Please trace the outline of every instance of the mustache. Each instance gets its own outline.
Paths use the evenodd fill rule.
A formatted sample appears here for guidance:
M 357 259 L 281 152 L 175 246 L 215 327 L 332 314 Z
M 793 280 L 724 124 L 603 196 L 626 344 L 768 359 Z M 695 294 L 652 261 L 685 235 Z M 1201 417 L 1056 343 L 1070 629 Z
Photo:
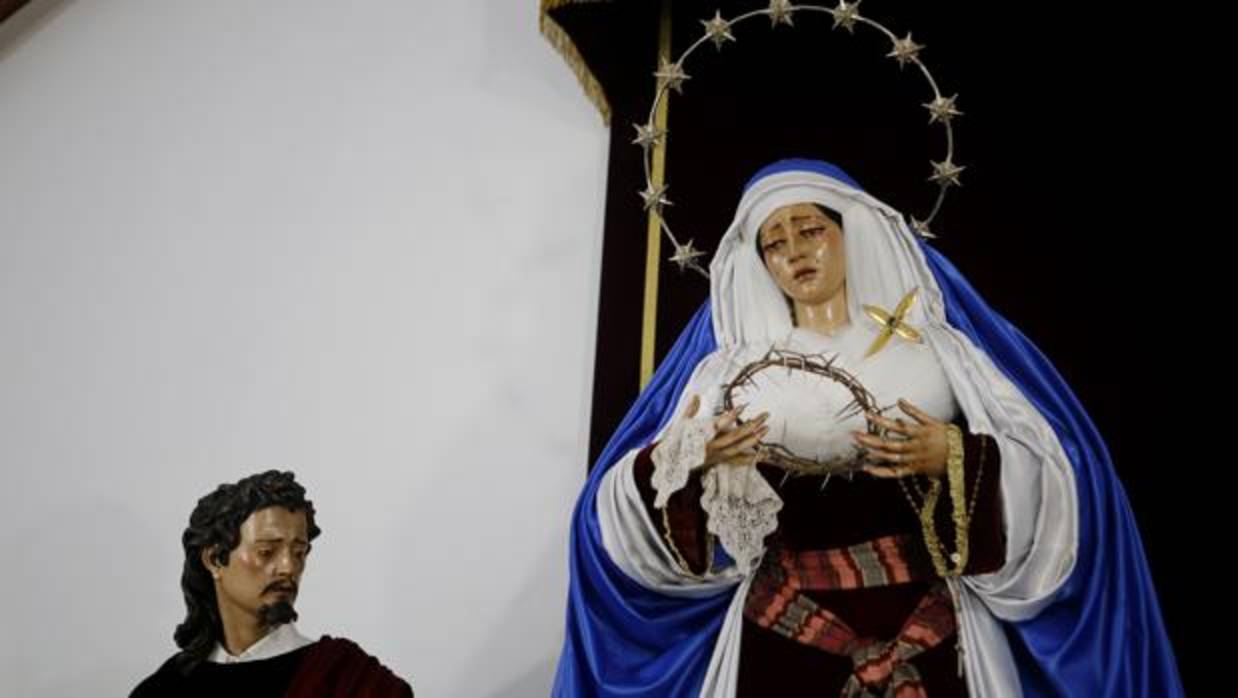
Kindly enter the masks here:
M 264 589 L 262 593 L 275 592 L 281 591 L 295 594 L 298 590 L 298 586 L 295 581 L 287 580 L 280 580 L 270 584 Z

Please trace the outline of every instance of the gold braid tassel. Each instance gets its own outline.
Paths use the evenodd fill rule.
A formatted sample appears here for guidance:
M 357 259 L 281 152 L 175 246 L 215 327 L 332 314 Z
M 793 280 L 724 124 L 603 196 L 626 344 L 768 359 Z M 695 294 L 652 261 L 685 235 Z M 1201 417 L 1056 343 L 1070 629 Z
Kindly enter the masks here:
M 962 432 L 957 425 L 949 424 L 947 428 L 947 475 L 955 534 L 955 552 L 949 557 L 952 565 L 947 563 L 935 524 L 934 514 L 943 484 L 940 477 L 933 479 L 919 512 L 923 535 L 934 567 L 939 576 L 946 578 L 961 576 L 969 558 L 969 535 L 970 519 L 965 490 L 964 455 Z

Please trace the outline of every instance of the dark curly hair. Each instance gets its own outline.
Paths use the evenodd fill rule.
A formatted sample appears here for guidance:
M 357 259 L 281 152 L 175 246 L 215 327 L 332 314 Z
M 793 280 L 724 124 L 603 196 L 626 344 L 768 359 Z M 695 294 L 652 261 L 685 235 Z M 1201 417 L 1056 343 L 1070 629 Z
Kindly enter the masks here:
M 213 560 L 222 565 L 227 565 L 230 554 L 239 544 L 241 524 L 254 512 L 276 505 L 293 512 L 305 512 L 311 542 L 322 532 L 315 522 L 315 512 L 312 502 L 305 498 L 305 489 L 295 481 L 294 473 L 271 470 L 242 479 L 234 484 L 222 484 L 213 492 L 200 499 L 190 516 L 189 523 L 181 538 L 185 555 L 181 584 L 186 607 L 186 618 L 174 631 L 174 640 L 181 651 L 177 656 L 177 662 L 182 672 L 188 672 L 204 660 L 223 637 L 222 626 L 212 576 L 202 561 L 202 551 L 214 548 Z

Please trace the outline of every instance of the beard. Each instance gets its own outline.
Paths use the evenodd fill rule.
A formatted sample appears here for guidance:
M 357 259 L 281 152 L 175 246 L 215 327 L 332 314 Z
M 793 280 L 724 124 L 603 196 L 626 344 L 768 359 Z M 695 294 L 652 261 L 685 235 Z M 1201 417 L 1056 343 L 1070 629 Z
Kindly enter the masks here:
M 276 582 L 263 591 L 283 591 L 289 593 L 287 597 L 271 603 L 260 606 L 257 612 L 259 623 L 264 629 L 269 629 L 279 625 L 297 621 L 298 615 L 293 605 L 297 589 L 295 582 Z
M 258 608 L 257 615 L 261 627 L 268 629 L 284 624 L 296 621 L 298 617 L 292 602 L 287 600 L 281 600 L 273 603 L 263 605 Z

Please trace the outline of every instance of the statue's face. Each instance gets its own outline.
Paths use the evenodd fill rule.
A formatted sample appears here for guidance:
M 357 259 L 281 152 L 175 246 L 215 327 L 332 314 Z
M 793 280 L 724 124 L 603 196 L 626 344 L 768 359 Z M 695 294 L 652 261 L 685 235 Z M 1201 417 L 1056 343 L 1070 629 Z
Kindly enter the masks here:
M 822 303 L 832 298 L 843 289 L 845 281 L 845 262 L 843 229 L 811 203 L 797 203 L 778 208 L 768 216 L 759 229 L 759 248 L 767 268 L 783 293 L 796 302 L 810 305 Z
M 292 512 L 278 505 L 255 511 L 241 524 L 239 545 L 230 553 L 226 566 L 206 560 L 207 567 L 216 575 L 216 592 L 221 608 L 226 605 L 257 618 L 261 609 L 283 602 L 291 606 L 295 601 L 310 548 L 305 511 Z

